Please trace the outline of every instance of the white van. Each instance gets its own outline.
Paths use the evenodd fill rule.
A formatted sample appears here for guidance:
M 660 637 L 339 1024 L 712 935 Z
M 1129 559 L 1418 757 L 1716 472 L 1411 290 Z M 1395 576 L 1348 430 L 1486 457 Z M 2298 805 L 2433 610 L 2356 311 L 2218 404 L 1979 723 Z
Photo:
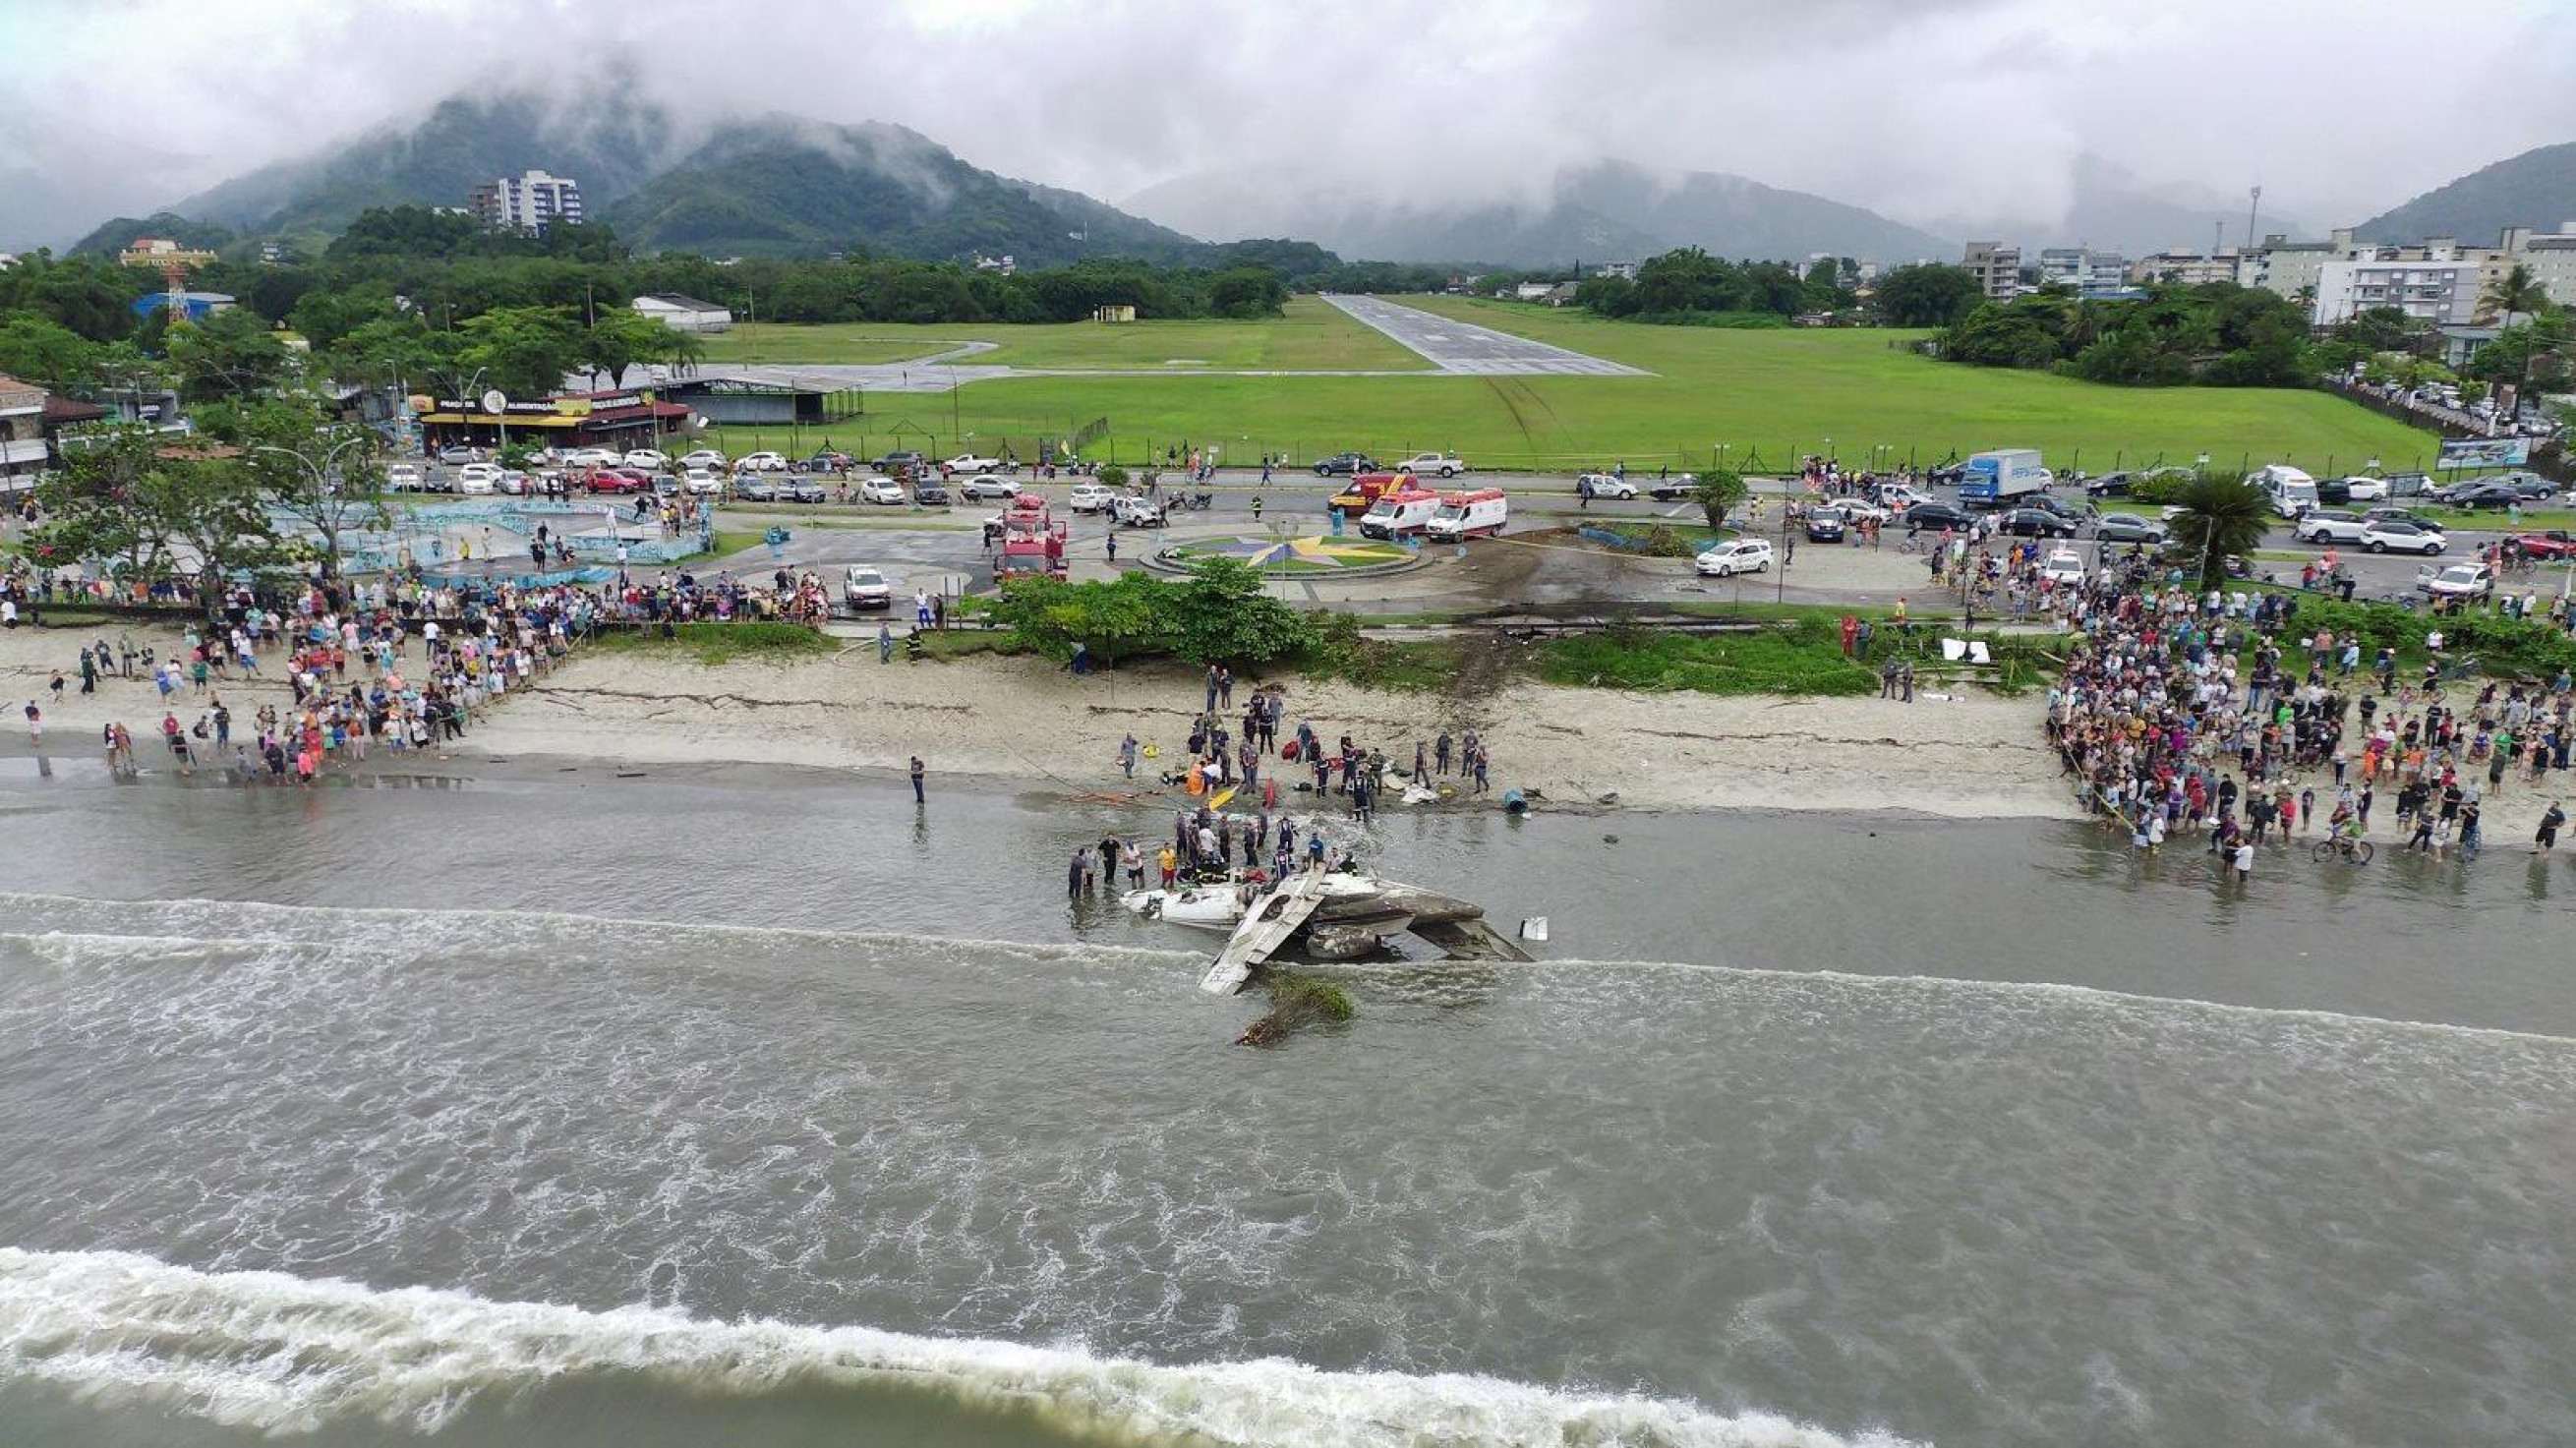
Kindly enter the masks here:
M 1423 526 L 1425 537 L 1441 541 L 1460 541 L 1469 537 L 1495 535 L 1502 531 L 1508 515 L 1508 500 L 1500 488 L 1443 494 L 1438 510 Z
M 1383 493 L 1361 518 L 1359 528 L 1364 536 L 1376 539 L 1388 539 L 1420 533 L 1443 506 L 1440 494 L 1425 492 Z
M 2247 480 L 2261 489 L 2281 517 L 2295 520 L 2319 504 L 2315 480 L 2302 470 L 2285 464 L 2270 464 L 2256 471 Z

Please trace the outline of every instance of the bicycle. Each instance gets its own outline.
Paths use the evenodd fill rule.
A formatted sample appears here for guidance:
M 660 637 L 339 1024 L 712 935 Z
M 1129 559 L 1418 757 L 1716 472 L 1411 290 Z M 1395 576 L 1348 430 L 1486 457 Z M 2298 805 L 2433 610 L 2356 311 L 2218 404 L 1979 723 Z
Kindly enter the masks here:
M 2312 848 L 2312 860 L 2323 864 L 2340 856 L 2345 862 L 2360 865 L 2367 865 L 2375 856 L 2374 846 L 2367 840 L 2337 838 L 2318 841 Z

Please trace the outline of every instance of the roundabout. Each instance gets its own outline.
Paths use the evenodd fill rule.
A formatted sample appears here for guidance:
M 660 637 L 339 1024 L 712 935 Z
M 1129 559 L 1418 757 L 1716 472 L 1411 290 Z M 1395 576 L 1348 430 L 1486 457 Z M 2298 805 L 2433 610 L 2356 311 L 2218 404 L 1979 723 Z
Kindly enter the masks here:
M 1307 578 L 1371 576 L 1403 571 L 1421 565 L 1416 550 L 1395 542 L 1313 535 L 1285 539 L 1267 536 L 1217 534 L 1172 542 L 1156 550 L 1148 560 L 1155 568 L 1178 572 L 1210 558 L 1231 558 L 1268 575 Z

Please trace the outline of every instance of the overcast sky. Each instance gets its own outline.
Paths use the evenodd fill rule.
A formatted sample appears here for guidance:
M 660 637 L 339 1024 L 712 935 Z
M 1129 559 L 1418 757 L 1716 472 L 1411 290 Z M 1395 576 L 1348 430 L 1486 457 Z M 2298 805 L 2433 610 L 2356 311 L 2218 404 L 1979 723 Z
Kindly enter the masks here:
M 2092 150 L 2153 182 L 2194 184 L 2226 197 L 2263 182 L 2267 207 L 2321 227 L 2360 219 L 2458 174 L 2539 144 L 2576 139 L 2576 0 L 1666 0 L 712 0 L 0 0 L 0 245 L 71 234 L 475 87 L 627 62 L 654 98 L 700 116 L 728 107 L 909 124 L 983 167 L 1119 198 L 1179 173 L 1314 171 L 1370 195 L 1527 194 L 1561 164 L 1612 155 L 1653 165 L 1727 171 L 1868 206 L 1901 218 L 2059 214 L 2073 157 Z

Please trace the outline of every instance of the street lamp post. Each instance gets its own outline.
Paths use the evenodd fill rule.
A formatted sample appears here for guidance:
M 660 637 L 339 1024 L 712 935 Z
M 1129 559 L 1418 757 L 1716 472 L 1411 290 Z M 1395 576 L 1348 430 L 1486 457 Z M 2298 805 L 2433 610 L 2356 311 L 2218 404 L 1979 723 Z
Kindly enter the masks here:
M 269 445 L 258 445 L 253 451 L 287 457 L 303 469 L 313 485 L 318 515 L 323 510 L 319 500 L 329 495 L 329 474 L 339 466 L 342 453 L 367 443 L 366 434 L 356 433 L 345 437 L 325 450 L 319 462 L 292 449 Z M 337 572 L 338 542 L 336 526 L 324 529 L 325 555 L 322 561 L 324 578 L 335 576 Z

